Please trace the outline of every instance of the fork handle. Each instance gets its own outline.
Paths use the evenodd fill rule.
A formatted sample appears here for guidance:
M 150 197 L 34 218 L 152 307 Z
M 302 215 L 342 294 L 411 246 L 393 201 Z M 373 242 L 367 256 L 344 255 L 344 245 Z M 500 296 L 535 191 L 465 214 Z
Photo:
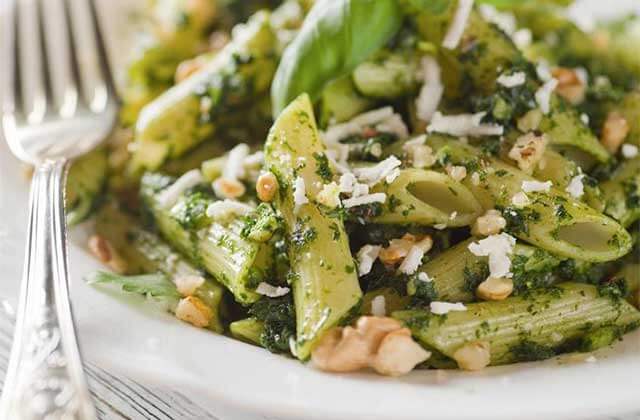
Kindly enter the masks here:
M 66 174 L 66 160 L 50 160 L 42 163 L 36 168 L 31 187 L 30 208 L 26 256 L 13 344 L 0 409 L 0 419 L 24 420 L 47 419 L 96 419 L 95 412 L 84 376 L 70 305 L 67 261 L 63 187 Z

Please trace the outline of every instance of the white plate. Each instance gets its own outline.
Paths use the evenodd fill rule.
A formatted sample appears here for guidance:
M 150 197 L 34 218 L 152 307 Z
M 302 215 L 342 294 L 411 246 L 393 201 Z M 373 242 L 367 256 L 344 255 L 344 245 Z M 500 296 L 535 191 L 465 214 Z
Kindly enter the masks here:
M 261 418 L 294 420 L 307 419 L 339 420 L 350 419 L 515 419 L 586 419 L 640 413 L 640 332 L 635 333 L 613 348 L 599 352 L 595 363 L 569 362 L 558 359 L 509 367 L 492 368 L 476 373 L 421 371 L 400 379 L 383 378 L 372 374 L 332 375 L 322 373 L 293 361 L 225 337 L 192 328 L 147 306 L 140 306 L 137 297 L 115 299 L 86 285 L 82 280 L 83 275 L 99 267 L 80 246 L 82 233 L 75 230 L 70 251 L 73 303 L 83 352 L 86 358 L 108 370 L 126 375 L 143 383 L 174 387 L 211 410 L 233 420 Z M 4 142 L 0 143 L 0 295 L 12 303 L 16 303 L 22 265 L 27 211 L 28 182 L 22 174 L 20 164 L 10 155 Z M 117 2 L 102 0 L 110 17 L 123 16 Z M 120 43 L 130 31 L 120 29 L 114 31 Z M 612 0 L 618 11 L 623 2 L 636 7 L 639 0 L 625 2 Z

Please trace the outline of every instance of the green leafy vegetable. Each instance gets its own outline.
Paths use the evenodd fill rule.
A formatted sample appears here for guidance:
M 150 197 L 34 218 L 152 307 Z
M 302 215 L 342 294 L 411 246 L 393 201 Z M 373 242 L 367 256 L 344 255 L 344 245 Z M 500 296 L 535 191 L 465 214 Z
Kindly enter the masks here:
M 157 300 L 164 301 L 173 307 L 177 304 L 181 297 L 174 283 L 165 275 L 160 273 L 126 276 L 104 271 L 96 271 L 87 276 L 86 280 L 88 284 L 107 284 L 120 286 L 123 291 L 139 294 L 149 297 L 153 297 Z
M 279 298 L 264 298 L 258 301 L 249 308 L 249 314 L 264 323 L 264 329 L 260 336 L 260 344 L 273 353 L 289 352 L 289 339 L 295 336 L 295 312 L 290 294 Z
M 272 84 L 271 94 L 274 117 L 278 115 L 286 105 L 302 93 L 308 93 L 313 99 L 317 99 L 323 87 L 330 81 L 348 73 L 387 43 L 401 26 L 402 16 L 398 2 L 394 0 L 319 0 L 307 17 L 298 35 L 285 51 Z

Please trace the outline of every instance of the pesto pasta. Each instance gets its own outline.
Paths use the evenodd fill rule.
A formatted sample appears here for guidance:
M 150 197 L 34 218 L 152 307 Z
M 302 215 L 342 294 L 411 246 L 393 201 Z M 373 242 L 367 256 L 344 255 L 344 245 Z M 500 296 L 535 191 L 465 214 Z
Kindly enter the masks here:
M 101 271 L 86 278 L 100 288 L 109 285 L 159 301 L 181 321 L 293 358 L 331 373 L 370 369 L 382 375 L 399 376 L 418 368 L 478 370 L 491 366 L 546 359 L 563 353 L 590 352 L 615 343 L 640 325 L 639 235 L 640 205 L 640 66 L 631 46 L 637 35 L 629 26 L 639 18 L 599 25 L 595 34 L 586 33 L 564 16 L 565 2 L 352 0 L 211 2 L 181 2 L 174 15 L 153 20 L 153 40 L 130 64 L 121 120 L 126 135 L 80 160 L 70 170 L 68 198 L 73 221 L 85 220 L 95 210 L 96 225 L 88 247 L 113 272 Z

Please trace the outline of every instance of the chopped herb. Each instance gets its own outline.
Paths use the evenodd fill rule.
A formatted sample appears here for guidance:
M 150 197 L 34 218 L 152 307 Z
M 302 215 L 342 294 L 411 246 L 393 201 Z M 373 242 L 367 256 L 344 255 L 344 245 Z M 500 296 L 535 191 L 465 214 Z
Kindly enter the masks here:
M 501 212 L 507 223 L 505 230 L 514 235 L 523 234 L 528 235 L 529 231 L 529 222 L 536 222 L 540 221 L 540 213 L 530 208 L 525 208 L 507 207 L 502 209 L 498 208 Z
M 295 311 L 290 293 L 289 295 L 277 298 L 272 298 L 264 297 L 248 308 L 248 313 L 264 323 L 264 329 L 260 338 L 261 344 L 270 351 L 276 353 L 289 353 L 289 339 L 295 336 Z
M 297 249 L 301 249 L 316 239 L 317 235 L 317 231 L 313 227 L 309 226 L 304 226 L 304 224 L 298 224 L 295 230 L 291 236 L 291 242 Z
M 556 356 L 556 352 L 552 347 L 539 344 L 529 340 L 523 340 L 523 341 L 511 347 L 510 350 L 515 361 L 520 362 L 525 362 L 543 360 Z
M 328 157 L 323 153 L 314 153 L 313 156 L 316 161 L 316 174 L 321 177 L 322 180 L 326 182 L 331 182 L 333 178 L 333 174 L 330 168 Z
M 464 287 L 463 285 L 464 290 L 471 293 L 475 293 L 478 285 L 488 278 L 490 273 L 488 263 L 485 261 L 477 261 L 476 263 L 470 266 L 468 265 L 463 269 Z
M 282 219 L 277 216 L 271 205 L 262 202 L 256 209 L 244 218 L 244 225 L 241 231 L 241 237 L 260 242 L 267 242 L 273 235 L 273 234 L 282 228 Z

